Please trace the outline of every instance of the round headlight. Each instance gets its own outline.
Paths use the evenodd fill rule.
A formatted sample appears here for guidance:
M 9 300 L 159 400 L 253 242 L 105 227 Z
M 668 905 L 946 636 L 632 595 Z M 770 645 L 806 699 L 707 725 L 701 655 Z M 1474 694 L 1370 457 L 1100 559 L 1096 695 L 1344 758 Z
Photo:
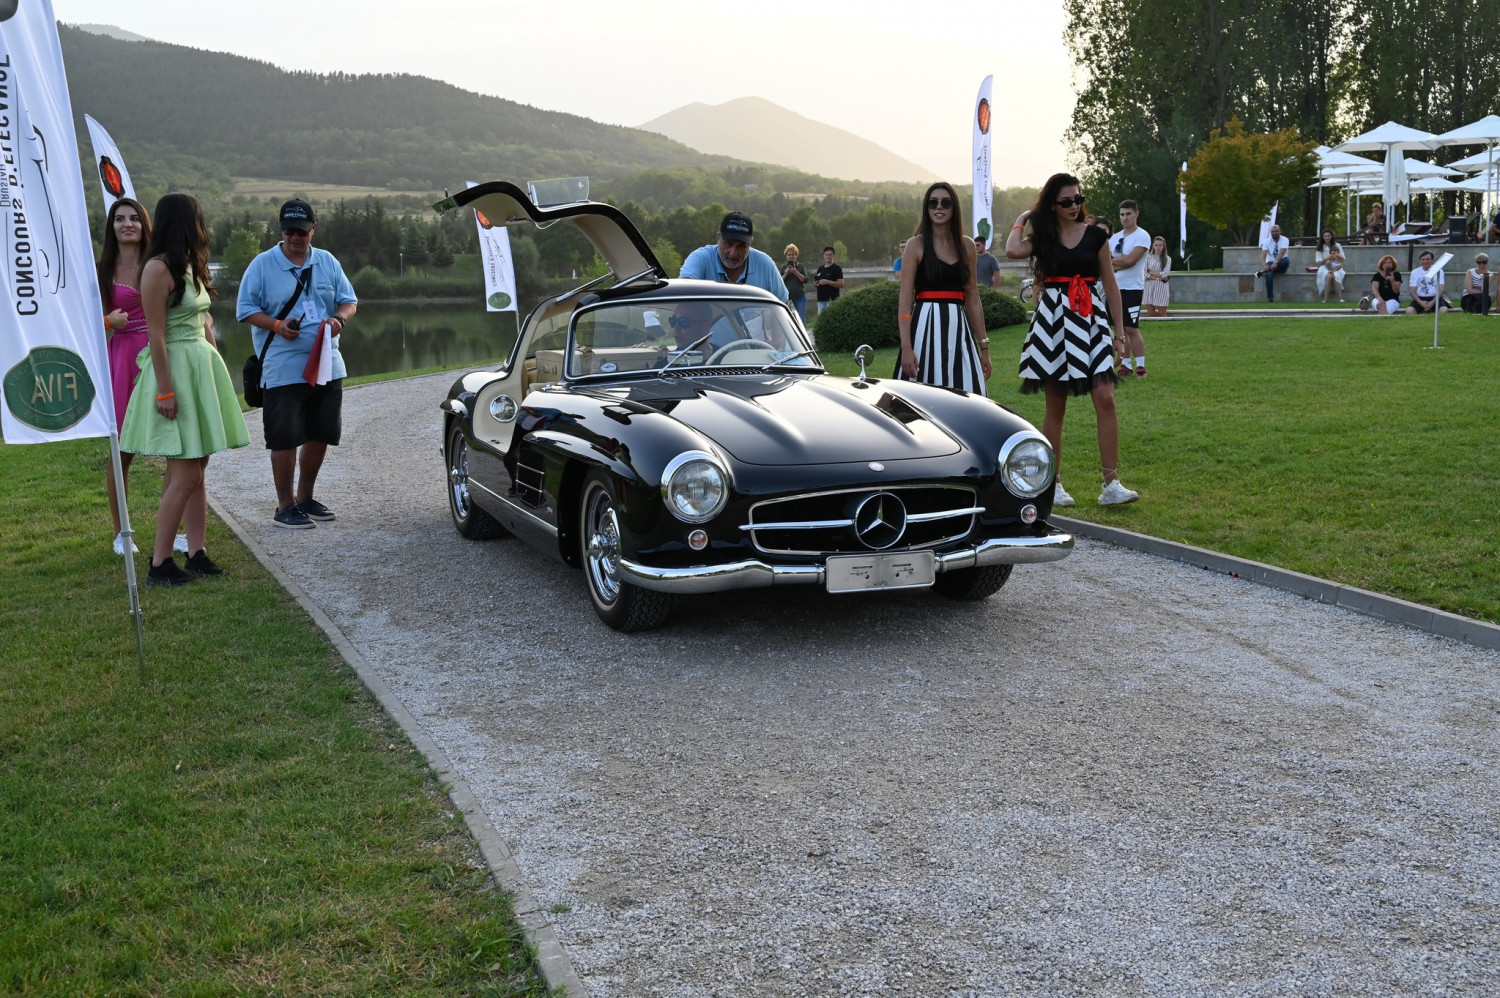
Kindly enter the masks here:
M 688 523 L 701 523 L 710 520 L 722 510 L 727 502 L 729 492 L 726 472 L 714 458 L 704 452 L 687 452 L 672 460 L 664 470 L 662 487 L 664 502 L 673 515 Z
M 1009 491 L 1020 496 L 1036 496 L 1052 483 L 1055 471 L 1054 455 L 1051 447 L 1045 439 L 1033 430 L 1011 436 L 1000 452 L 1000 469 L 1004 483 Z

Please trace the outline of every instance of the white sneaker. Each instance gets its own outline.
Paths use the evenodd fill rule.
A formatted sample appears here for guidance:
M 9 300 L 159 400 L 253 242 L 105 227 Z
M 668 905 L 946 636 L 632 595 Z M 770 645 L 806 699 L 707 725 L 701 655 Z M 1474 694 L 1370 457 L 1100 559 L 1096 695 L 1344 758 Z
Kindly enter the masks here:
M 1098 501 L 1099 505 L 1103 506 L 1125 504 L 1136 501 L 1139 497 L 1138 493 L 1123 486 L 1117 478 L 1106 484 L 1101 492 Z
M 189 553 L 189 544 L 187 534 L 180 533 L 175 535 L 173 548 L 174 552 Z
M 1054 507 L 1071 507 L 1075 505 L 1074 499 L 1063 487 L 1059 481 L 1056 481 L 1054 487 Z
M 120 556 L 125 556 L 125 539 L 122 531 L 116 535 L 113 542 L 113 553 Z M 132 540 L 130 545 L 132 554 L 138 554 L 139 550 Z

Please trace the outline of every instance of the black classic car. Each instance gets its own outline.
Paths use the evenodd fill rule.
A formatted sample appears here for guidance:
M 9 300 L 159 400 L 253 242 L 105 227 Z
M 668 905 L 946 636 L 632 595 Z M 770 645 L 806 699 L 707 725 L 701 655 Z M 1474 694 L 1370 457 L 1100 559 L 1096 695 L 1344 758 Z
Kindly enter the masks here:
M 1058 560 L 1072 552 L 1073 538 L 1048 526 L 1056 461 L 1048 443 L 1027 421 L 986 398 L 950 389 L 863 376 L 851 379 L 825 373 L 807 331 L 786 304 L 762 290 L 739 285 L 670 279 L 630 220 L 612 205 L 588 202 L 540 208 L 513 184 L 491 181 L 435 204 L 439 212 L 472 206 L 494 224 L 573 225 L 589 239 L 611 271 L 605 278 L 543 301 L 531 312 L 504 367 L 461 376 L 443 403 L 443 444 L 451 516 L 462 536 L 484 539 L 507 531 L 583 570 L 594 608 L 608 626 L 627 632 L 663 623 L 676 595 L 785 584 L 818 585 L 833 593 L 924 587 L 958 599 L 984 599 L 1003 587 L 1015 564 Z

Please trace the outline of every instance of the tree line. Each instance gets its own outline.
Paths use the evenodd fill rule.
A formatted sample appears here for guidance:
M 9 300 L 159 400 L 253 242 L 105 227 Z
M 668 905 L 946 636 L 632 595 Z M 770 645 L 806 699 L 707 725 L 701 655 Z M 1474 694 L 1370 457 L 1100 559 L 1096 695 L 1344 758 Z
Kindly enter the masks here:
M 1139 4 L 1131 0 L 1065 0 L 1069 51 L 1086 75 L 1077 95 L 1069 151 L 1097 208 L 1131 197 L 1142 203 L 1144 226 L 1176 231 L 1178 171 L 1214 133 L 1238 119 L 1250 133 L 1294 130 L 1301 139 L 1330 146 L 1390 120 L 1438 134 L 1495 111 L 1494 81 L 1500 77 L 1500 46 L 1496 45 L 1500 0 L 1388 0 L 1186 0 L 1180 3 Z M 1282 205 L 1283 227 L 1294 234 L 1313 224 L 1316 192 L 1305 191 Z M 1190 221 L 1189 243 L 1204 245 L 1220 236 L 1202 221 Z M 1341 206 L 1325 206 L 1324 220 L 1340 218 Z M 1451 193 L 1445 207 L 1456 208 Z

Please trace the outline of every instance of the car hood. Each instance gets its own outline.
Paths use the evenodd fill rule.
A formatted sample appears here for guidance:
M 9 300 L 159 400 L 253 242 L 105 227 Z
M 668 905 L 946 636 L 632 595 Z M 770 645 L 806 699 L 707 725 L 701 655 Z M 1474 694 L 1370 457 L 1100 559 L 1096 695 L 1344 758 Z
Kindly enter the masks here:
M 817 465 L 930 458 L 956 454 L 962 449 L 958 440 L 910 399 L 904 383 L 889 381 L 860 388 L 844 379 L 793 377 L 730 377 L 704 381 L 690 380 L 655 382 L 626 389 L 629 400 L 662 412 L 704 434 L 737 461 L 753 465 Z

